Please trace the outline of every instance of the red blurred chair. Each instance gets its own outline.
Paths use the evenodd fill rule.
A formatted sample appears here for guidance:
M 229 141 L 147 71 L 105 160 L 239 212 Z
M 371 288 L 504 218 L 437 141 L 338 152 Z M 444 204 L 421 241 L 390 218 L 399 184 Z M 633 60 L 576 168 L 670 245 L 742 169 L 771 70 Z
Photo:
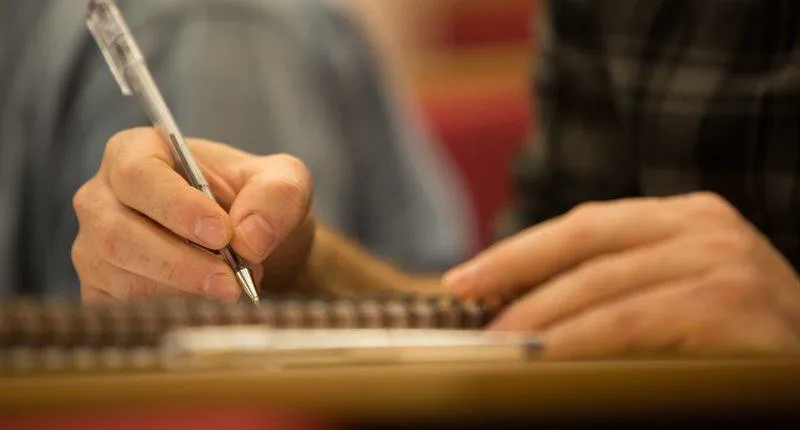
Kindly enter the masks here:
M 492 242 L 493 224 L 498 214 L 509 202 L 512 189 L 509 177 L 509 169 L 513 156 L 530 131 L 533 108 L 530 103 L 529 78 L 533 55 L 533 19 L 541 8 L 541 0 L 466 0 L 455 2 L 435 48 L 439 53 L 426 64 L 417 78 L 420 88 L 421 105 L 433 131 L 445 146 L 463 177 L 471 195 L 481 249 Z

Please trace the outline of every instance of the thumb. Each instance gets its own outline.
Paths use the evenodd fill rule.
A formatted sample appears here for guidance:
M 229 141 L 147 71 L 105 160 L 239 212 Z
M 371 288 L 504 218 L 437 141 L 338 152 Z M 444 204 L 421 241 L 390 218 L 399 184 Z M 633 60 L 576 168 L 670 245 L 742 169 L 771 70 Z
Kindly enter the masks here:
M 308 217 L 313 193 L 313 185 L 310 172 L 300 160 L 286 155 L 275 155 L 264 157 L 254 157 L 243 163 L 240 171 L 243 183 L 230 209 L 230 215 L 234 228 L 234 236 L 231 243 L 236 252 L 251 263 L 261 263 Z

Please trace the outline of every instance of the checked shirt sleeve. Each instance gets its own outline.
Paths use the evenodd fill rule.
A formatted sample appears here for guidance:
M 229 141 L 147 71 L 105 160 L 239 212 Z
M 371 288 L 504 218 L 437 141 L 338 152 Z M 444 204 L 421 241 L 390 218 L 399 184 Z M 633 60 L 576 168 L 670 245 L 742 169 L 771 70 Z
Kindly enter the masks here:
M 550 3 L 540 27 L 542 32 L 534 83 L 535 103 L 539 116 L 536 131 L 517 159 L 513 171 L 517 195 L 512 207 L 500 221 L 499 230 L 501 237 L 513 234 L 527 227 L 564 213 L 581 202 L 613 199 L 632 196 L 637 192 L 634 148 L 614 101 L 603 43 L 600 25 L 588 2 L 559 0 Z

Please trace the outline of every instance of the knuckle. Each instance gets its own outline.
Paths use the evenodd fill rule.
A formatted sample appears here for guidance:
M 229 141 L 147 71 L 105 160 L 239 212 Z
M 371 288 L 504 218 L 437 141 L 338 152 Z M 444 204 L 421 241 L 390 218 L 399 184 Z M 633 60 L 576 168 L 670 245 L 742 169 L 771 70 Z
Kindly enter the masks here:
M 707 251 L 713 255 L 720 256 L 738 262 L 746 263 L 752 260 L 757 253 L 760 246 L 758 238 L 751 234 L 735 229 L 729 229 L 719 233 L 707 235 L 705 239 Z
M 704 317 L 693 323 L 690 332 L 684 341 L 682 346 L 684 350 L 689 351 L 708 350 L 719 344 L 719 340 L 723 335 L 723 326 L 718 318 Z
M 114 149 L 124 148 L 128 146 L 131 141 L 141 137 L 146 133 L 150 133 L 155 134 L 155 130 L 151 127 L 134 127 L 121 130 L 113 134 L 108 143 L 107 148 Z
M 81 238 L 80 233 L 73 243 L 70 253 L 71 261 L 77 272 L 81 272 L 80 268 L 82 267 L 85 259 L 83 249 L 79 244 Z
M 108 142 L 106 146 L 106 154 L 110 156 L 116 154 L 123 148 L 130 137 L 132 132 L 129 130 L 123 130 L 117 132 L 112 135 Z
M 280 163 L 284 164 L 293 169 L 298 169 L 302 170 L 306 168 L 305 163 L 297 157 L 288 154 L 283 153 L 277 154 L 273 156 L 274 159 L 279 161 Z
M 642 316 L 639 308 L 624 306 L 626 307 L 621 307 L 612 315 L 610 323 L 611 327 L 618 333 L 625 333 L 631 336 L 636 332 L 635 328 L 639 326 Z
M 569 213 L 574 217 L 593 217 L 597 212 L 602 205 L 600 202 L 594 201 L 591 201 L 577 204 Z
M 89 213 L 88 207 L 91 200 L 88 195 L 90 193 L 89 189 L 91 182 L 87 182 L 78 189 L 73 196 L 72 203 L 73 208 L 78 218 L 82 218 L 85 214 Z
M 305 188 L 309 188 L 313 182 L 311 172 L 305 163 L 298 158 L 287 154 L 280 154 L 275 156 L 278 161 L 286 166 L 288 171 L 290 171 L 297 178 L 297 182 Z
M 122 222 L 116 221 L 113 218 L 100 221 L 96 224 L 96 233 L 98 236 L 98 241 L 97 245 L 99 250 L 110 261 L 118 263 L 122 263 L 126 261 L 126 253 L 127 231 Z
M 82 285 L 90 277 L 95 276 L 90 269 L 92 265 L 89 260 L 89 256 L 85 253 L 85 248 L 76 240 L 70 250 L 70 255 L 73 267 L 78 278 Z
M 730 203 L 717 193 L 704 191 L 690 194 L 687 199 L 687 203 L 692 212 L 701 215 L 718 218 L 732 218 L 737 217 L 737 211 Z
M 761 287 L 760 277 L 757 270 L 752 265 L 742 265 L 724 270 L 720 270 L 709 278 L 706 288 L 707 292 L 711 295 L 710 300 L 727 308 L 738 309 L 750 308 L 761 303 L 764 299 L 764 293 Z
M 128 129 L 117 132 L 108 140 L 104 156 L 104 161 L 113 163 L 119 156 L 125 153 L 131 141 L 141 134 L 142 129 L 138 128 Z
M 597 234 L 598 220 L 599 213 L 602 209 L 602 204 L 597 202 L 587 202 L 579 205 L 572 209 L 567 215 L 567 219 L 570 224 L 576 239 L 584 241 L 591 241 L 593 237 Z
M 134 184 L 139 183 L 146 173 L 145 171 L 146 165 L 129 158 L 124 158 L 115 164 L 114 167 L 109 169 L 109 180 L 112 188 L 119 189 L 128 184 Z
M 603 256 L 595 259 L 592 263 L 583 265 L 579 270 L 581 281 L 584 285 L 591 286 L 601 289 L 613 288 L 625 284 L 630 269 L 613 258 L 608 256 Z
M 175 260 L 165 260 L 160 263 L 157 268 L 158 274 L 158 278 L 164 283 L 171 286 L 177 286 L 183 284 L 183 278 L 182 274 L 186 272 L 180 269 L 186 264 L 179 259 Z
M 732 270 L 730 274 L 731 278 L 729 282 L 734 287 L 750 294 L 760 295 L 762 279 L 760 272 L 754 263 L 749 264 L 743 264 Z

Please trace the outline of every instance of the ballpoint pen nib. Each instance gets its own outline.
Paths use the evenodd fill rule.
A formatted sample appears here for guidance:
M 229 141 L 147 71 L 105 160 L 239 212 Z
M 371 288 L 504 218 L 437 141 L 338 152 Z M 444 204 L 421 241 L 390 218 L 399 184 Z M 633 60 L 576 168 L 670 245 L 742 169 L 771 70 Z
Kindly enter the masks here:
M 258 305 L 260 302 L 251 271 L 245 268 L 238 271 L 236 275 L 244 290 L 246 294 L 254 304 Z

